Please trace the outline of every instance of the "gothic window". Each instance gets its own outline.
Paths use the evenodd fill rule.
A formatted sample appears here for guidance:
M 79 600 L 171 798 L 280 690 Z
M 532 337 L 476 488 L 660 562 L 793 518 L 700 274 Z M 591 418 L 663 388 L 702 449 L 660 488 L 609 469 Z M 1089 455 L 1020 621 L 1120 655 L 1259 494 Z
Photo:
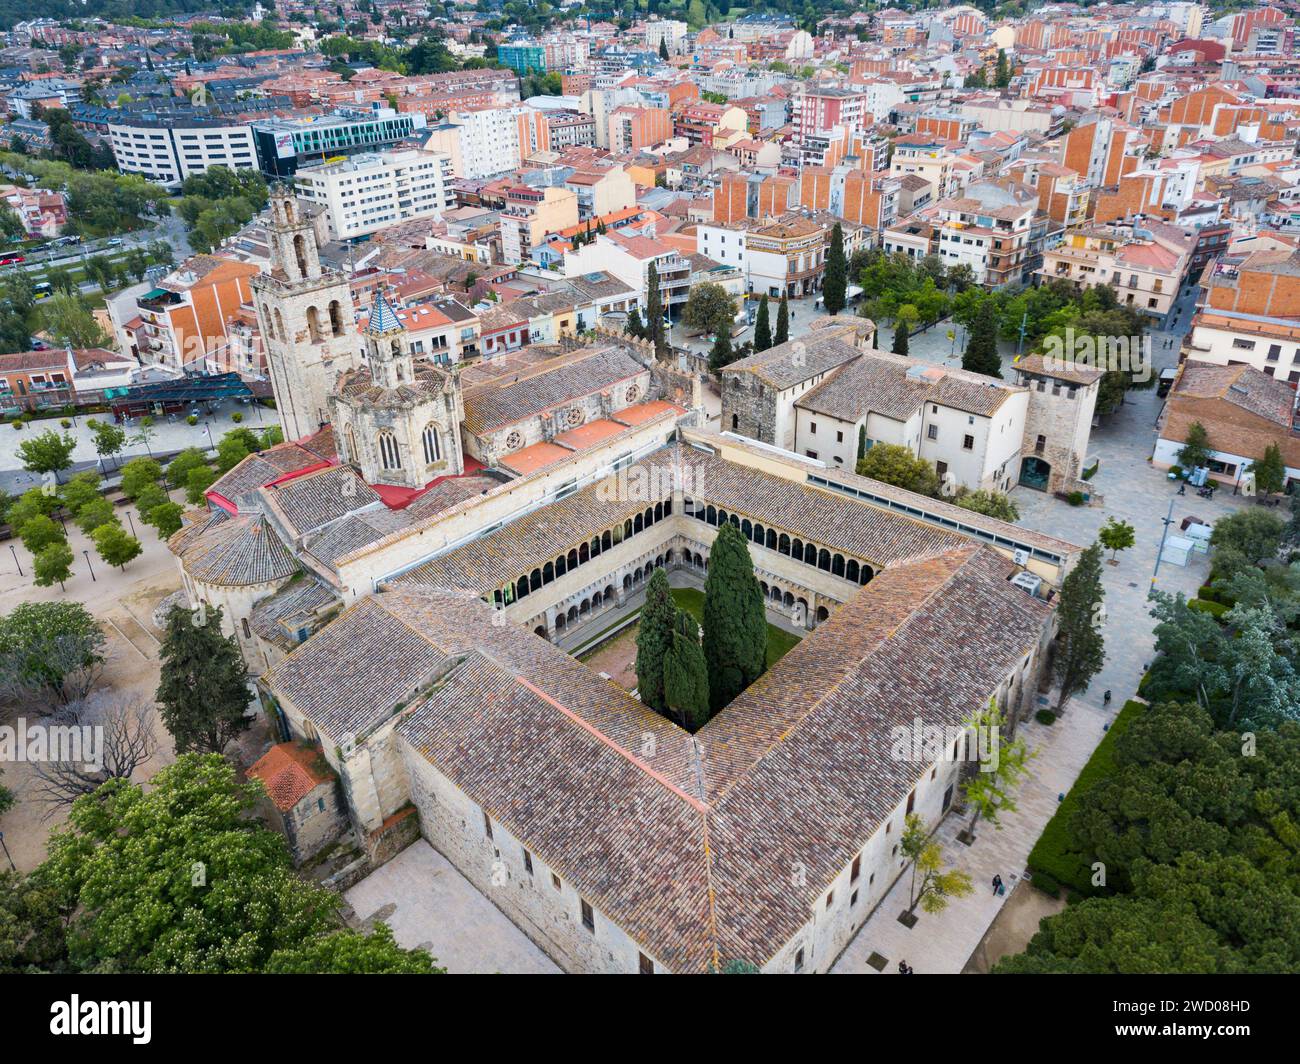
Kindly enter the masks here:
M 440 447 L 437 428 L 432 422 L 423 430 L 422 439 L 424 455 L 426 464 L 435 462 L 440 459 Z
M 275 331 L 280 341 L 287 342 L 287 336 L 281 311 L 278 307 L 274 309 L 274 319 Z
M 315 306 L 311 306 L 307 310 L 306 314 L 310 338 L 310 342 L 314 344 L 319 342 L 323 339 L 319 311 Z
M 353 428 L 349 426 L 346 433 L 348 458 L 352 462 L 360 462 L 360 457 Z
M 344 332 L 344 327 L 341 308 L 338 300 L 334 300 L 330 304 L 328 309 L 332 334 L 335 336 L 341 336 Z
M 377 435 L 382 467 L 386 469 L 401 469 L 400 453 L 397 440 L 391 431 L 382 431 Z

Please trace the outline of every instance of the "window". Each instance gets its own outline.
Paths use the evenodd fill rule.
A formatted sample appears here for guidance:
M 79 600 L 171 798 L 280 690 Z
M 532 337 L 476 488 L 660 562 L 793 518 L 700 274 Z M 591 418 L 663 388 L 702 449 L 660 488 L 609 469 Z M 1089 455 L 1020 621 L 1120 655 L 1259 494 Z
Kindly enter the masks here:
M 639 974 L 655 974 L 654 963 L 643 953 L 638 953 Z
M 486 837 L 489 839 L 493 839 L 493 829 L 490 817 L 485 810 L 484 815 L 484 824 Z
M 909 794 L 906 807 L 906 813 L 909 814 L 913 813 L 915 802 L 915 790 L 913 789 Z
M 796 952 L 794 964 L 795 971 L 802 971 L 804 966 L 804 960 L 805 954 L 804 949 L 801 948 Z
M 590 904 L 584 900 L 580 900 L 581 910 L 581 918 L 583 926 L 589 930 L 594 932 L 594 912 Z
M 429 464 L 438 461 L 440 457 L 440 447 L 437 426 L 431 423 L 425 427 L 422 436 L 422 440 L 425 463 Z
M 810 458 L 816 460 L 818 459 L 818 452 L 811 450 L 806 451 L 806 456 Z
M 378 434 L 378 443 L 382 467 L 386 469 L 401 469 L 401 464 L 399 448 L 395 436 L 390 431 L 383 431 Z
M 1238 337 L 1233 339 L 1232 346 L 1237 349 L 1246 350 L 1254 350 L 1255 346 L 1255 341 Z
M 932 424 L 927 427 L 927 438 L 931 440 L 936 440 L 938 435 L 938 426 Z
M 851 867 L 851 875 L 850 882 L 853 883 L 857 881 L 860 875 L 861 861 L 861 854 L 855 857 Z
M 562 889 L 562 885 L 560 877 L 553 872 L 551 876 L 553 887 L 558 891 Z
M 963 439 L 963 449 L 968 450 L 973 450 L 974 440 L 973 436 L 966 434 Z
M 843 443 L 843 435 L 844 435 L 842 431 L 837 431 L 836 436 L 836 443 Z
M 247 618 L 240 619 L 244 638 L 247 639 L 251 638 L 250 624 Z
M 859 893 L 856 889 L 851 895 L 850 902 L 851 907 L 855 906 L 858 899 Z
M 834 899 L 834 890 L 828 893 L 826 900 L 825 907 L 828 911 L 830 909 L 833 903 Z
M 531 854 L 525 847 L 523 853 L 524 864 L 525 870 L 529 875 L 533 875 L 533 864 Z
M 816 434 L 816 426 L 815 422 L 810 422 L 810 434 Z

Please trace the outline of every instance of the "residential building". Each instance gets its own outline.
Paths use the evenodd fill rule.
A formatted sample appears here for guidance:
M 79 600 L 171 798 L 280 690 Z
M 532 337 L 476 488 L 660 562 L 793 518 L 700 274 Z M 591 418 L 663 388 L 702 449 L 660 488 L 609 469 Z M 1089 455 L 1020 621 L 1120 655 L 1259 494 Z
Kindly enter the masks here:
M 300 168 L 294 177 L 299 197 L 324 205 L 330 236 L 335 239 L 350 239 L 411 219 L 437 215 L 455 205 L 449 189 L 452 178 L 450 156 L 440 152 L 408 149 L 360 154 L 343 161 Z
M 532 257 L 534 249 L 543 244 L 547 235 L 577 224 L 579 220 L 579 199 L 573 191 L 560 187 L 537 188 L 524 185 L 515 185 L 506 193 L 506 206 L 500 213 L 501 242 L 503 261 L 510 265 L 528 262 Z
M 937 205 L 934 223 L 938 254 L 947 267 L 969 266 L 977 283 L 991 289 L 1025 283 L 1035 266 L 1031 231 L 1039 197 L 1032 188 L 1010 180 L 977 182 L 968 187 L 962 196 L 941 200 Z
M 1162 321 L 1170 311 L 1186 278 L 1196 234 L 1188 231 L 1178 243 L 1154 239 L 1152 233 L 1154 225 L 1181 234 L 1182 230 L 1156 222 L 1148 223 L 1139 222 L 1132 225 L 1091 223 L 1067 232 L 1062 243 L 1045 251 L 1043 264 L 1038 273 L 1045 280 L 1065 279 L 1081 290 L 1106 284 L 1114 289 L 1120 303 Z
M 175 370 L 186 370 L 202 364 L 208 356 L 226 345 L 231 339 L 234 320 L 241 306 L 252 299 L 251 280 L 261 272 L 258 266 L 214 255 L 195 255 L 136 299 L 136 314 L 141 320 L 143 339 L 140 356 L 144 362 L 163 365 Z

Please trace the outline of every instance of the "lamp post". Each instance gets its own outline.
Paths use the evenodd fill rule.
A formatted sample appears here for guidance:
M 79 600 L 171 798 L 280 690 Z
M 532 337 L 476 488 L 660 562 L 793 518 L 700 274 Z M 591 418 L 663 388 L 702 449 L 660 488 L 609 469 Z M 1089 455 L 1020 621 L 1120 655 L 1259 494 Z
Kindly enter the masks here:
M 16 865 L 15 865 L 4 841 L 4 836 L 3 832 L 0 832 L 0 846 L 4 851 L 5 856 L 8 860 L 11 866 L 11 870 L 16 871 Z
M 136 531 L 135 532 L 133 521 L 129 509 L 126 513 L 131 531 L 132 538 L 138 538 Z
M 16 552 L 16 548 L 11 543 L 10 549 L 18 569 L 18 574 L 23 577 L 24 575 L 22 568 Z
M 83 550 L 83 554 L 87 562 L 88 569 L 92 578 L 92 582 L 97 582 L 90 560 L 88 550 Z
M 1148 594 L 1149 599 L 1154 591 L 1163 550 L 1168 532 L 1168 528 L 1172 523 L 1172 512 L 1177 495 L 1171 497 L 1167 515 L 1162 521 L 1164 525 L 1151 580 L 1151 584 Z

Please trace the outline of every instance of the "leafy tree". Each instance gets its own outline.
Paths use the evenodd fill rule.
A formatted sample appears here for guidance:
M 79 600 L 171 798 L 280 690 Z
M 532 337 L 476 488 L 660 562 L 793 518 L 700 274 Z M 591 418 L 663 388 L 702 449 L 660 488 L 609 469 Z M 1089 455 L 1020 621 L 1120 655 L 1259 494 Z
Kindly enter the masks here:
M 765 293 L 760 299 L 755 319 L 753 345 L 756 353 L 769 349 L 773 344 L 769 315 L 769 304 L 768 297 Z
M 1216 573 L 1225 573 L 1244 566 L 1253 566 L 1277 556 L 1287 527 L 1286 523 L 1278 514 L 1262 509 L 1245 509 L 1216 520 L 1211 534 L 1210 545 L 1215 548 L 1214 567 Z
M 711 710 L 715 714 L 760 676 L 765 669 L 767 629 L 762 592 L 754 573 L 747 543 L 738 528 L 728 523 L 720 527 L 711 549 L 703 612 L 703 653 L 708 666 Z
M 51 516 L 59 505 L 59 496 L 40 488 L 31 488 L 16 500 L 10 503 L 6 511 L 5 517 L 14 533 L 21 536 L 22 529 L 26 522 L 37 516 Z
M 34 583 L 38 586 L 46 587 L 58 582 L 62 588 L 65 581 L 70 578 L 73 555 L 66 541 L 62 537 L 50 543 L 33 557 Z
M 995 81 L 996 88 L 1004 88 L 1009 87 L 1012 75 L 1010 64 L 1004 49 L 999 49 L 996 66 Z
M 141 513 L 142 520 L 155 528 L 160 539 L 167 539 L 182 528 L 182 516 L 184 509 L 181 504 L 169 501 L 165 501 Z
M 186 474 L 186 496 L 189 503 L 196 506 L 203 503 L 207 490 L 217 478 L 215 471 L 206 464 L 200 467 L 193 468 Z
M 789 316 L 788 295 L 783 292 L 779 306 L 775 333 L 773 339 L 773 347 L 789 342 Z
M 97 528 L 119 523 L 113 503 L 101 496 L 83 504 L 77 511 L 74 518 L 78 526 L 85 535 L 91 536 Z
M 25 470 L 39 474 L 53 473 L 57 481 L 61 472 L 71 466 L 75 440 L 69 433 L 60 434 L 51 429 L 22 441 L 18 445 L 18 454 Z
M 1184 445 L 1177 454 L 1177 461 L 1180 467 L 1189 471 L 1208 464 L 1212 452 L 1207 431 L 1200 422 L 1196 421 L 1191 424 Z
M 60 346 L 69 346 L 75 349 L 102 348 L 107 346 L 113 341 L 95 318 L 90 308 L 79 294 L 58 291 L 42 304 L 41 315 L 46 330 Z
M 661 37 L 659 48 L 659 58 L 665 61 L 669 59 L 669 55 L 666 42 L 666 37 Z
M 1105 592 L 1101 583 L 1101 546 L 1095 543 L 1083 551 L 1078 562 L 1062 583 L 1057 611 L 1058 629 L 1053 667 L 1055 678 L 1060 685 L 1057 712 L 1061 711 L 1070 697 L 1086 689 L 1092 678 L 1101 670 L 1105 655 L 1104 640 L 1100 627 Z
M 72 475 L 62 486 L 58 494 L 63 506 L 71 514 L 75 515 L 82 506 L 101 497 L 101 480 L 98 474 L 93 471 L 87 470 Z
M 895 329 L 891 350 L 895 355 L 909 356 L 909 341 L 910 323 L 900 317 L 895 319 Z
M 115 522 L 100 526 L 90 534 L 98 553 L 105 563 L 124 570 L 125 565 L 141 554 L 142 548 L 140 541 L 126 532 L 119 523 Z
M 437 966 L 433 957 L 422 949 L 405 949 L 398 946 L 388 925 L 380 922 L 369 935 L 347 928 L 311 938 L 300 945 L 281 948 L 271 956 L 264 970 L 267 974 L 290 975 L 337 974 L 401 974 L 405 975 L 446 974 L 446 969 Z
M 900 843 L 900 849 L 912 867 L 907 914 L 914 915 L 918 905 L 927 913 L 934 914 L 944 911 L 950 898 L 968 896 L 974 891 L 968 873 L 958 870 L 944 870 L 942 850 L 938 843 L 931 840 L 923 821 L 916 813 L 906 815 L 904 831 Z
M 252 696 L 247 685 L 247 671 L 235 637 L 221 634 L 223 614 L 219 607 L 204 607 L 199 616 L 175 606 L 168 615 L 161 651 L 161 675 L 156 697 L 165 726 L 173 737 L 177 751 L 223 753 L 230 742 L 249 727 L 251 720 L 244 714 Z
M 962 362 L 963 370 L 1001 378 L 1001 358 L 998 352 L 998 317 L 996 300 L 991 296 L 985 296 L 980 302 L 970 329 Z
M 667 709 L 690 731 L 699 730 L 709 719 L 710 697 L 708 669 L 700 644 L 700 628 L 689 612 L 680 609 L 676 611 L 670 645 L 664 659 L 664 698 Z
M 836 316 L 846 305 L 847 270 L 848 266 L 845 254 L 842 228 L 837 221 L 832 230 L 831 240 L 826 262 L 823 283 L 823 302 L 830 316 Z
M 70 602 L 21 603 L 10 614 L 0 616 L 0 689 L 12 694 L 24 693 L 64 703 L 81 699 L 93 683 L 99 666 L 103 661 L 104 636 L 93 616 L 80 603 Z
M 1112 562 L 1116 557 L 1118 552 L 1133 546 L 1135 542 L 1135 531 L 1132 525 L 1124 521 L 1111 517 L 1098 533 L 1098 538 L 1103 547 L 1112 550 Z
M 935 468 L 902 445 L 877 443 L 869 449 L 857 464 L 856 472 L 861 475 L 928 496 L 937 496 L 940 484 Z
M 168 465 L 166 471 L 166 478 L 169 485 L 174 488 L 186 487 L 188 481 L 188 473 L 193 469 L 207 466 L 207 461 L 203 453 L 200 449 L 192 447 L 179 452 Z
M 959 506 L 987 516 L 1014 523 L 1020 517 L 1017 505 L 1008 495 L 996 491 L 980 489 L 972 492 L 959 493 L 953 500 Z
M 640 614 L 636 643 L 637 650 L 636 667 L 638 694 L 643 703 L 660 712 L 666 708 L 664 697 L 664 660 L 670 646 L 676 609 L 664 569 L 658 568 L 653 572 L 647 585 L 645 602 Z
M 148 487 L 157 485 L 162 478 L 163 472 L 161 465 L 152 458 L 138 457 L 127 462 L 122 468 L 121 489 L 125 496 L 134 500 Z
M 973 715 L 966 725 L 977 732 L 999 736 L 996 759 L 985 761 L 963 782 L 962 789 L 972 816 L 963 834 L 972 841 L 977 822 L 982 819 L 1000 829 L 999 819 L 1002 813 L 1017 811 L 1013 790 L 1028 772 L 1028 761 L 1035 755 L 1028 750 L 1022 738 L 1007 739 L 1007 720 L 994 698 L 988 706 Z
M 65 535 L 60 525 L 49 517 L 37 514 L 24 523 L 20 535 L 24 546 L 34 557 L 48 546 L 65 540 Z
M 1252 464 L 1249 469 L 1254 476 L 1256 490 L 1262 492 L 1267 496 L 1283 491 L 1286 483 L 1286 468 L 1277 443 L 1273 442 L 1266 447 L 1263 457 Z
M 687 325 L 699 332 L 717 335 L 725 332 L 729 334 L 736 314 L 734 299 L 721 284 L 705 283 L 693 286 L 682 314 Z
M 708 362 L 709 370 L 716 374 L 736 359 L 732 348 L 729 330 L 724 330 L 717 334 L 711 349 Z
M 115 456 L 121 452 L 126 442 L 126 431 L 116 424 L 95 419 L 89 419 L 86 424 L 91 428 L 93 441 L 97 453 L 102 460 Z
M 625 329 L 628 334 L 636 338 L 645 339 L 646 335 L 645 327 L 642 322 L 639 310 L 635 305 L 629 313 Z

